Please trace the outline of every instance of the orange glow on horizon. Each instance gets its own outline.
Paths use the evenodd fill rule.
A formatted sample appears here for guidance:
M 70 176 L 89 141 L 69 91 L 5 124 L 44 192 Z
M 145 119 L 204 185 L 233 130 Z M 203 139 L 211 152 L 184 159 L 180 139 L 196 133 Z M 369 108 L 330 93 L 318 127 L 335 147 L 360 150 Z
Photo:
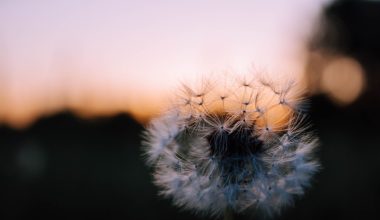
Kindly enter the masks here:
M 4 2 L 0 8 L 0 124 L 7 124 L 13 127 L 22 128 L 29 125 L 42 116 L 51 115 L 61 111 L 69 110 L 84 118 L 107 115 L 113 115 L 122 112 L 128 113 L 143 123 L 164 109 L 180 82 L 196 82 L 200 75 L 213 75 L 214 79 L 219 79 L 221 73 L 226 71 L 235 74 L 248 73 L 252 65 L 263 69 L 269 76 L 288 75 L 297 79 L 302 74 L 306 59 L 305 44 L 322 7 L 327 0 L 301 2 L 241 1 L 237 2 L 223 1 L 193 1 L 185 2 L 165 0 L 157 1 L 115 1 L 113 5 L 100 0 L 84 1 L 67 0 L 67 1 L 47 1 L 43 3 L 10 1 Z

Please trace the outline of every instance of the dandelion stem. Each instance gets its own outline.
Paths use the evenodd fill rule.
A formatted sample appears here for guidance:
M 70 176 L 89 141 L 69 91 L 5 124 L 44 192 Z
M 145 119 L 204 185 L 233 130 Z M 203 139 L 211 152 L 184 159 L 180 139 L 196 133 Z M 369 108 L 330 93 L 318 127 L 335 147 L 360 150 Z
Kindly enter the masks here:
M 230 208 L 226 208 L 224 214 L 224 220 L 232 220 L 236 219 L 234 217 L 234 211 Z

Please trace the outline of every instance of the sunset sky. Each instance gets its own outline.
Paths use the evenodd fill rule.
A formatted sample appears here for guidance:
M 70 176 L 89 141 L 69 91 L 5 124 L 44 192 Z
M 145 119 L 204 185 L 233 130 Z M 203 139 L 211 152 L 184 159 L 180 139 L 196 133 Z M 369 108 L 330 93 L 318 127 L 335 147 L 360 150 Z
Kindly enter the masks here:
M 306 59 L 306 43 L 313 30 L 325 0 L 296 0 L 292 1 L 270 0 L 205 1 L 197 0 L 156 0 L 123 1 L 89 0 L 41 1 L 1 0 L 0 5 L 0 123 L 6 123 L 16 127 L 22 127 L 29 124 L 42 115 L 50 114 L 66 109 L 71 110 L 83 116 L 108 115 L 120 112 L 128 112 L 141 119 L 157 113 L 167 100 L 169 95 L 180 81 L 192 81 L 202 75 L 217 75 L 222 72 L 247 73 L 253 68 L 274 74 L 290 74 L 295 77 L 303 73 Z

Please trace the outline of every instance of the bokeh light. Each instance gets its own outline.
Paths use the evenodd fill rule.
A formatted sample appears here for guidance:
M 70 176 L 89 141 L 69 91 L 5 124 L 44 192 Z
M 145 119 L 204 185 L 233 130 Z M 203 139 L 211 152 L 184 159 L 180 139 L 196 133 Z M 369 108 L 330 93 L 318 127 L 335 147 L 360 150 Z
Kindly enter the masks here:
M 365 77 L 363 69 L 359 63 L 355 60 L 351 58 L 345 57 L 339 57 L 329 62 L 322 72 L 321 86 L 321 90 L 326 93 L 335 101 L 340 104 L 347 104 L 351 103 L 356 100 L 363 90 L 364 88 Z
M 326 51 L 321 50 L 319 51 L 314 51 L 309 54 L 309 60 L 305 70 L 305 84 L 309 88 L 307 89 L 310 94 L 325 94 L 336 106 L 346 106 L 356 101 L 366 88 L 366 73 L 362 65 L 355 59 L 346 55 L 336 54 Z

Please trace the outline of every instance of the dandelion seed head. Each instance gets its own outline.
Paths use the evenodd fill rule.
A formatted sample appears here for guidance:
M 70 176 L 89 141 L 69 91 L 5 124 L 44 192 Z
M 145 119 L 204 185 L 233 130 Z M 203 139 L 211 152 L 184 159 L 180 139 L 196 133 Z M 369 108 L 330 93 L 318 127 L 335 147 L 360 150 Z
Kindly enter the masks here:
M 198 213 L 216 216 L 222 215 L 226 209 L 232 210 L 237 213 L 247 212 L 254 210 L 270 215 L 278 214 L 285 207 L 292 204 L 294 197 L 304 193 L 304 189 L 310 185 L 311 176 L 318 170 L 319 164 L 313 153 L 318 141 L 309 131 L 307 122 L 302 105 L 303 99 L 293 81 L 278 83 L 260 78 L 250 78 L 246 77 L 242 79 L 228 79 L 228 83 L 220 83 L 224 86 L 213 85 L 204 79 L 196 89 L 183 84 L 178 95 L 168 110 L 149 124 L 145 132 L 144 148 L 147 163 L 153 167 L 155 184 L 160 187 L 162 195 L 173 199 L 174 203 L 178 206 Z

